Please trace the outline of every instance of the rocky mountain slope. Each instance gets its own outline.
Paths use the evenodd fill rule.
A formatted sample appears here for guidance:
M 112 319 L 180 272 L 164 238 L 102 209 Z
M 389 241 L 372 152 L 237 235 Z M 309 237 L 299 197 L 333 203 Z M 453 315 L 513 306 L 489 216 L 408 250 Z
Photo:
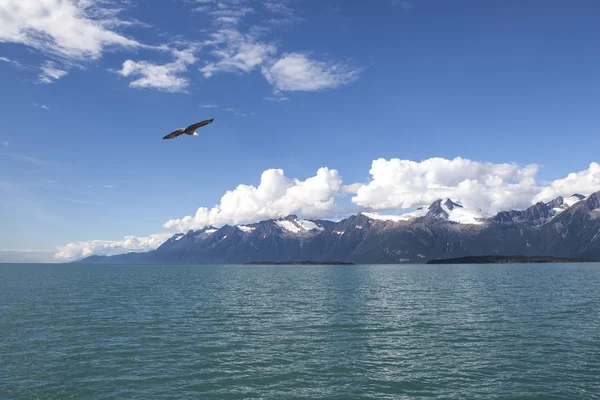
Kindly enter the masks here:
M 566 198 L 559 197 L 548 203 L 540 202 L 524 210 L 503 211 L 493 216 L 487 216 L 476 210 L 469 210 L 449 199 L 441 199 L 426 207 L 404 215 L 384 215 L 376 213 L 361 213 L 337 222 L 322 220 L 305 220 L 293 215 L 283 218 L 245 225 L 214 227 L 174 235 L 157 249 L 146 253 L 130 253 L 111 257 L 93 256 L 80 261 L 86 263 L 177 264 L 245 263 L 258 261 L 287 262 L 299 260 L 314 261 L 339 261 L 357 263 L 420 263 L 435 259 L 483 255 L 506 255 L 580 257 L 600 259 L 600 191 L 588 197 L 576 194 Z

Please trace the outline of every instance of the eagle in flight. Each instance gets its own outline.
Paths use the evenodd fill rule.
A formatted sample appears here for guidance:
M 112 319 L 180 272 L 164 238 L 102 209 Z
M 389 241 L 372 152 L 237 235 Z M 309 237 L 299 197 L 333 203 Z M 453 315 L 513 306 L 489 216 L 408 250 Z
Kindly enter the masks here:
M 214 118 L 211 119 L 202 121 L 191 125 L 184 129 L 185 128 L 180 128 L 169 134 L 163 137 L 163 139 L 171 139 L 179 136 L 185 133 L 185 134 L 193 136 L 198 136 L 198 134 L 194 131 L 197 129 L 213 122 Z

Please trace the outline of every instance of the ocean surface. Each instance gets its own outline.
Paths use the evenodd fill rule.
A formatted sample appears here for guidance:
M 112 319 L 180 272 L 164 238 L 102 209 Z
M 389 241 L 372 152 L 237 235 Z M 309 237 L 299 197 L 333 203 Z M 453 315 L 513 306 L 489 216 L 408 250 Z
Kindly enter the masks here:
M 70 265 L 0 265 L 0 399 L 432 399 L 600 399 L 600 264 L 528 264 L 518 265 L 211 266 L 92 266 Z

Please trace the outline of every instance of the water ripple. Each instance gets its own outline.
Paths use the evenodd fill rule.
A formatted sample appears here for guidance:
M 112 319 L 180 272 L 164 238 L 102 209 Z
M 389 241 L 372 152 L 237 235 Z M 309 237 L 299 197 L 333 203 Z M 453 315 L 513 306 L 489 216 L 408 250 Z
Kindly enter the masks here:
M 364 266 L 197 266 L 70 266 L 0 265 L 0 398 L 5 399 L 310 399 L 438 399 L 461 398 L 490 399 L 600 399 L 600 264 L 580 265 Z

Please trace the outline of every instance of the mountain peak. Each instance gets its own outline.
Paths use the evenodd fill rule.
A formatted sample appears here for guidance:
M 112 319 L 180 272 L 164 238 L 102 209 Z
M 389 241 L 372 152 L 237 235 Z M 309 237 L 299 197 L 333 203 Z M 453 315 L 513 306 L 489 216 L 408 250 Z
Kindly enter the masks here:
M 448 198 L 440 199 L 431 204 L 426 217 L 433 218 L 443 219 L 461 224 L 483 224 L 485 217 L 481 212 L 464 208 L 461 204 L 455 202 Z
M 295 234 L 305 232 L 313 232 L 322 231 L 325 229 L 320 226 L 312 221 L 298 218 L 296 215 L 291 215 L 284 218 L 274 220 L 274 222 L 278 227 L 284 231 L 290 232 Z

